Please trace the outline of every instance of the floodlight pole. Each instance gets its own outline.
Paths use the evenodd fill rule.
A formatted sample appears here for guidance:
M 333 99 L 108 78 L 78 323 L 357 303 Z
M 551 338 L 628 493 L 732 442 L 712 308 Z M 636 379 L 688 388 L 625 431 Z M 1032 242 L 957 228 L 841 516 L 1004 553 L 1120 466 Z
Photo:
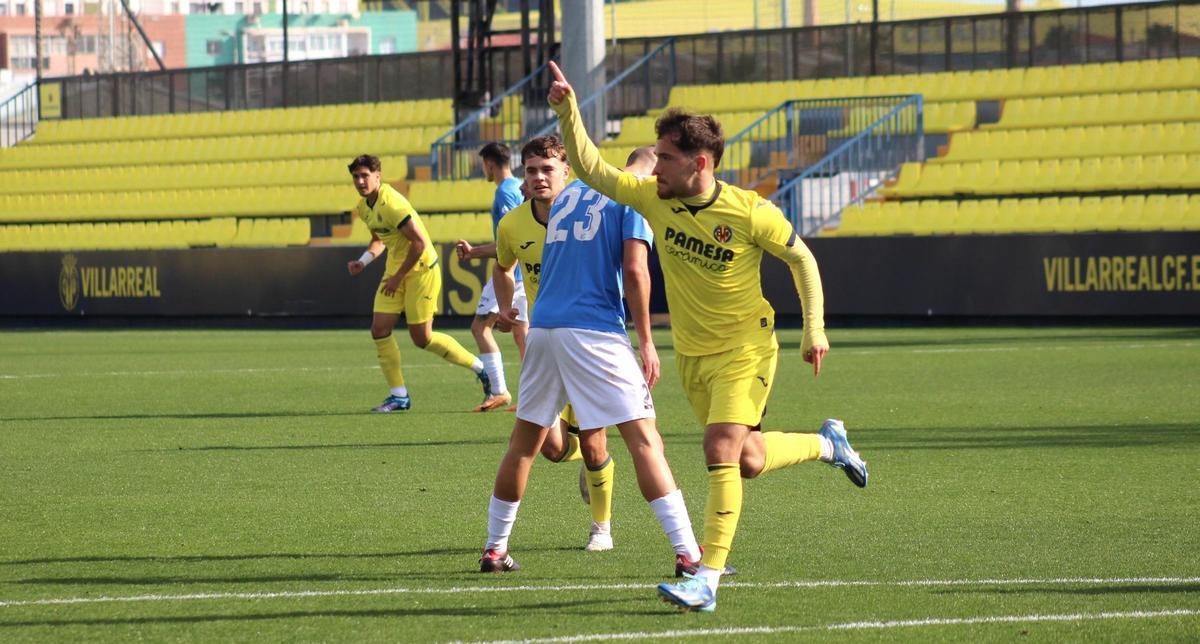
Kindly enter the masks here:
M 35 24 L 35 71 L 36 81 L 40 84 L 42 77 L 42 58 L 41 35 L 42 13 L 42 4 L 41 0 L 34 0 Z
M 282 23 L 283 45 L 283 58 L 281 72 L 282 77 L 281 82 L 281 101 L 283 106 L 287 108 L 288 102 L 288 73 L 289 51 L 288 24 L 288 5 L 287 0 L 282 0 Z

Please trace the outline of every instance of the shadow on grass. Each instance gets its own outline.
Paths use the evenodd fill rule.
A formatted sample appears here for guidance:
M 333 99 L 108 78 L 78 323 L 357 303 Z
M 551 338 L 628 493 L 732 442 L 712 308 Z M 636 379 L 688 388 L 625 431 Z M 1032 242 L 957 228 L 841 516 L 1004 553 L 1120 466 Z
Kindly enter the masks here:
M 1200 591 L 1200 584 L 1195 583 L 1179 584 L 1129 583 L 1109 586 L 1102 586 L 1090 585 L 1073 588 L 1048 588 L 1032 586 L 1023 588 L 1012 588 L 939 590 L 938 593 L 947 594 L 962 594 L 966 593 L 979 594 L 1023 595 L 1028 594 L 1102 595 L 1117 594 L 1152 593 L 1172 594 L 1177 593 L 1194 593 Z
M 282 575 L 223 577 L 141 576 L 128 577 L 114 576 L 43 578 L 32 578 L 16 580 L 6 583 L 25 585 L 57 585 L 78 586 L 99 585 L 103 586 L 138 585 L 209 584 L 248 584 L 290 582 L 373 582 L 390 581 L 392 577 L 376 575 L 309 574 L 307 575 Z
M 872 428 L 853 433 L 856 448 L 864 451 L 875 450 L 940 450 L 1090 448 L 1156 447 L 1200 444 L 1200 424 L 1192 423 L 1102 426 L 1011 427 L 961 428 Z
M 165 448 L 138 450 L 144 452 L 166 452 L 225 451 L 299 450 L 354 449 L 425 447 L 432 447 L 462 445 L 495 445 L 499 446 L 507 444 L 508 436 L 491 439 L 479 439 L 457 440 L 369 443 L 335 444 L 291 445 L 229 446 L 208 446 Z
M 526 611 L 547 611 L 557 619 L 560 615 L 593 615 L 593 611 L 570 610 L 607 604 L 628 602 L 627 599 L 586 599 L 581 600 L 518 604 L 495 608 L 485 608 L 477 606 L 363 610 L 331 610 L 264 612 L 248 614 L 218 614 L 173 616 L 116 618 L 53 619 L 0 622 L 0 628 L 51 626 L 89 626 L 167 624 L 190 624 L 212 622 L 249 622 L 271 620 L 320 618 L 397 618 L 442 617 L 511 617 Z M 619 614 L 635 614 L 628 611 Z
M 1138 329 L 1123 333 L 1119 331 L 1107 333 L 1102 329 L 1094 334 L 1081 334 L 1056 332 L 1052 329 L 1032 330 L 1025 332 L 1015 331 L 1011 334 L 997 335 L 982 335 L 978 337 L 961 337 L 956 329 L 950 329 L 946 334 L 923 337 L 881 339 L 856 339 L 849 337 L 843 340 L 833 339 L 834 354 L 839 349 L 906 348 L 992 345 L 997 344 L 1024 344 L 1042 342 L 1050 342 L 1066 345 L 1070 344 L 1093 343 L 1097 341 L 1125 342 L 1154 342 L 1200 340 L 1200 328 L 1171 328 L 1167 329 Z M 781 349 L 799 350 L 799 341 L 780 342 Z
M 144 556 L 86 556 L 30 559 L 0 561 L 0 565 L 26 565 L 72 563 L 141 563 L 145 562 L 162 563 L 198 563 L 232 561 L 346 559 L 397 559 L 409 557 L 441 556 L 448 555 L 479 558 L 480 550 L 476 547 L 464 548 L 441 548 L 391 552 L 371 553 L 263 553 L 220 555 Z M 573 552 L 579 549 L 573 546 L 522 547 L 520 552 Z
M 294 411 L 264 412 L 222 412 L 138 414 L 84 415 L 60 416 L 26 416 L 0 417 L 0 422 L 27 422 L 83 420 L 88 421 L 119 420 L 205 420 L 275 418 L 350 417 L 383 417 L 385 414 L 373 413 L 367 410 L 348 412 Z M 426 409 L 422 410 L 410 410 L 392 416 L 420 416 L 456 414 L 476 414 L 472 410 L 452 409 Z

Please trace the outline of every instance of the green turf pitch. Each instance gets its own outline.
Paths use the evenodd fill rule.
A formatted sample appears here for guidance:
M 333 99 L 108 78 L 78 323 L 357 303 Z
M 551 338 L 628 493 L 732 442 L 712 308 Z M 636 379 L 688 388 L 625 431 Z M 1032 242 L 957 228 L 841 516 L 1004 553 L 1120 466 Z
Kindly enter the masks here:
M 657 600 L 652 589 L 673 571 L 670 549 L 635 486 L 632 468 L 615 432 L 609 438 L 617 464 L 613 552 L 584 553 L 589 516 L 577 493 L 577 464 L 537 463 L 510 545 L 523 570 L 503 577 L 477 573 L 492 480 L 513 421 L 511 413 L 469 414 L 481 394 L 471 374 L 400 342 L 414 409 L 393 416 L 366 413 L 387 394 L 367 331 L 0 332 L 0 641 L 95 640 L 279 641 L 433 641 L 641 636 L 864 640 L 1195 640 L 1200 632 L 1200 329 L 947 329 L 831 330 L 833 349 L 818 380 L 798 357 L 798 332 L 780 332 L 783 351 L 766 426 L 812 432 L 829 415 L 845 419 L 852 441 L 870 463 L 871 487 L 859 491 L 834 469 L 812 462 L 747 483 L 745 510 L 731 561 L 742 573 L 722 587 L 714 615 L 678 614 Z M 667 333 L 659 335 L 665 376 L 654 392 L 667 450 L 699 531 L 706 490 L 700 434 L 679 387 Z M 518 373 L 509 350 L 510 383 Z

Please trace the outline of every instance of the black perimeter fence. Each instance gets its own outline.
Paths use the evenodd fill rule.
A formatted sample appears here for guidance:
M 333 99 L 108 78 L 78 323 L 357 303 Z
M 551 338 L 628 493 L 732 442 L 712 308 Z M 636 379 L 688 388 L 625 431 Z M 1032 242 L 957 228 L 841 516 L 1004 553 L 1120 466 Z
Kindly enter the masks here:
M 872 23 L 687 35 L 675 37 L 675 83 L 682 85 L 953 71 L 1200 56 L 1200 0 L 1176 0 L 1167 2 Z M 270 63 L 47 79 L 61 84 L 62 118 L 76 118 L 268 108 L 454 97 L 452 53 L 441 51 L 282 63 Z M 490 50 L 493 73 L 491 95 L 496 97 L 524 75 L 525 56 L 517 46 Z M 608 48 L 607 66 L 610 78 L 662 43 L 666 38 L 623 39 Z

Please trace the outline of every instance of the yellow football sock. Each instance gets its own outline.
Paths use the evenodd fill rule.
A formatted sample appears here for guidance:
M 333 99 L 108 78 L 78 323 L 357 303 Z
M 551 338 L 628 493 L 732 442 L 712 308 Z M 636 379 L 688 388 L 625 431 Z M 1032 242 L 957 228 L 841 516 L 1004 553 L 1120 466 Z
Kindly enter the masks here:
M 578 436 L 572 433 L 567 433 L 566 438 L 566 447 L 564 455 L 558 462 L 569 462 L 582 460 L 582 453 L 580 448 L 580 444 Z
M 433 332 L 430 336 L 430 342 L 423 348 L 453 364 L 470 369 L 477 358 L 468 351 L 458 342 L 448 335 L 440 332 Z
M 613 485 L 614 463 L 610 456 L 598 470 L 593 470 L 589 467 L 585 467 L 585 478 L 589 487 L 591 512 L 593 521 L 599 523 L 610 522 L 611 516 Z
M 794 465 L 802 462 L 819 459 L 821 452 L 820 438 L 817 434 L 773 432 L 763 432 L 765 448 L 764 465 L 759 475 L 778 469 Z
M 709 488 L 705 511 L 704 538 L 704 549 L 701 561 L 703 565 L 716 570 L 723 570 L 732 545 L 742 507 L 742 482 L 739 463 L 719 463 L 708 466 Z
M 390 388 L 401 387 L 405 384 L 401 369 L 401 355 L 397 344 L 393 335 L 389 334 L 387 337 L 374 339 L 377 349 L 377 353 L 381 369 Z

